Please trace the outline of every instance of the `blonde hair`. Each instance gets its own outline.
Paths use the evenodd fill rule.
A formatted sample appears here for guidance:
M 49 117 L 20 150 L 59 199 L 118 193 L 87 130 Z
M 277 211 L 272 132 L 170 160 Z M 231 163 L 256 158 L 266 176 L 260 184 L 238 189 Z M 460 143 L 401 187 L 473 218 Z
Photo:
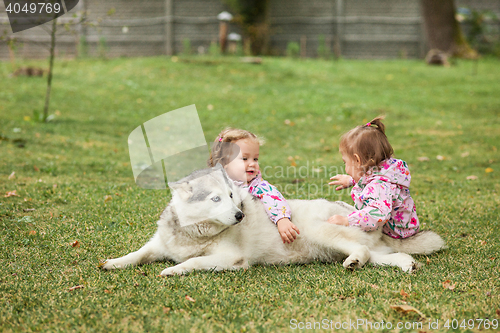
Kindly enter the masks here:
M 230 144 L 240 140 L 247 139 L 258 144 L 259 146 L 264 144 L 264 140 L 253 133 L 242 129 L 232 128 L 226 128 L 218 134 L 217 138 L 214 141 L 211 149 L 210 156 L 207 162 L 209 167 L 214 167 L 219 163 L 224 166 L 233 160 L 238 153 L 240 149 L 234 149 L 236 145 Z
M 367 124 L 358 126 L 341 136 L 339 148 L 340 152 L 354 158 L 355 153 L 360 157 L 361 165 L 365 172 L 371 167 L 376 167 L 384 160 L 390 158 L 395 153 L 385 134 L 385 127 L 382 121 L 383 117 L 380 116 L 375 118 Z

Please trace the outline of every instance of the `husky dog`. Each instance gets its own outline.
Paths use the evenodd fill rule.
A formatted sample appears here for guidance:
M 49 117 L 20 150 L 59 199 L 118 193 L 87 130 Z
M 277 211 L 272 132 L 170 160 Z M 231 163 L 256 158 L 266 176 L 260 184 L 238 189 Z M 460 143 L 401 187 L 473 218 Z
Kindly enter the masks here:
M 142 248 L 123 257 L 109 260 L 102 264 L 102 268 L 108 270 L 149 263 L 160 260 L 173 260 L 179 264 L 167 268 L 160 273 L 165 276 L 185 274 L 193 270 L 233 270 L 245 268 L 257 264 L 273 264 L 308 263 L 317 260 L 325 262 L 339 262 L 343 260 L 343 266 L 348 269 L 360 268 L 367 262 L 377 265 L 399 266 L 404 272 L 411 272 L 417 268 L 417 262 L 407 253 L 420 254 L 429 254 L 444 248 L 445 244 L 439 235 L 430 231 L 422 231 L 411 237 L 399 240 L 382 234 L 380 230 L 367 232 L 355 227 L 342 226 L 326 223 L 329 217 L 336 214 L 346 216 L 355 209 L 344 202 L 330 202 L 324 199 L 314 200 L 288 200 L 293 213 L 292 221 L 301 230 L 295 242 L 288 244 L 283 243 L 275 225 L 270 221 L 259 199 L 253 196 L 230 180 L 221 165 L 215 167 L 197 171 L 175 183 L 170 183 L 173 195 L 172 200 L 161 215 L 155 235 Z

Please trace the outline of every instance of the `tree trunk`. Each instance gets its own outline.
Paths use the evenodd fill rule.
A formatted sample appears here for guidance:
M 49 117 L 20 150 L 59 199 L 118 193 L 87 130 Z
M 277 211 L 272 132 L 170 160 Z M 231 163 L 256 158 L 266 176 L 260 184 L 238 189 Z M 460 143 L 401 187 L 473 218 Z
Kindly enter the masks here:
M 269 34 L 269 4 L 270 0 L 224 0 L 224 3 L 228 4 L 232 9 L 232 10 L 238 14 L 235 18 L 235 22 L 238 22 L 241 26 L 243 30 L 245 38 L 250 44 L 251 53 L 254 55 L 268 54 Z
M 45 102 L 43 113 L 43 122 L 47 121 L 48 115 L 49 105 L 50 99 L 51 87 L 53 67 L 55 55 L 56 30 L 57 26 L 57 19 L 56 17 L 53 21 L 51 35 L 50 57 L 48 74 L 47 87 L 46 93 Z
M 455 17 L 456 10 L 454 0 L 421 0 L 422 12 L 427 40 L 428 48 L 442 51 L 450 55 L 467 58 L 473 58 L 477 57 L 477 53 L 469 46 L 463 34 L 460 26 Z

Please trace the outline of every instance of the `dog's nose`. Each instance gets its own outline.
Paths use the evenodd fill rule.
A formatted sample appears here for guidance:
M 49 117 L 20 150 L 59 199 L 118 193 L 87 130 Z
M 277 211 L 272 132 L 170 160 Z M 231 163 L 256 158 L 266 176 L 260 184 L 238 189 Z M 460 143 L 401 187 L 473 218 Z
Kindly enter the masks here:
M 243 219 L 245 215 L 240 211 L 236 213 L 235 216 L 236 220 L 239 222 Z

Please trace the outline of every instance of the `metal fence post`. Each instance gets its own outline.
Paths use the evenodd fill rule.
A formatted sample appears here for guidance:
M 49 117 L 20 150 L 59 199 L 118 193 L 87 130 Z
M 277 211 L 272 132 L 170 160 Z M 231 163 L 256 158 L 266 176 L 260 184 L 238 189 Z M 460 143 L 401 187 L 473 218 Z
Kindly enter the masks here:
M 337 58 L 341 56 L 342 52 L 343 27 L 344 21 L 343 22 L 344 11 L 343 0 L 336 0 L 336 32 L 335 51 L 335 55 Z
M 165 49 L 166 55 L 174 55 L 174 33 L 173 2 L 175 0 L 165 0 L 165 29 L 164 33 L 165 41 Z

